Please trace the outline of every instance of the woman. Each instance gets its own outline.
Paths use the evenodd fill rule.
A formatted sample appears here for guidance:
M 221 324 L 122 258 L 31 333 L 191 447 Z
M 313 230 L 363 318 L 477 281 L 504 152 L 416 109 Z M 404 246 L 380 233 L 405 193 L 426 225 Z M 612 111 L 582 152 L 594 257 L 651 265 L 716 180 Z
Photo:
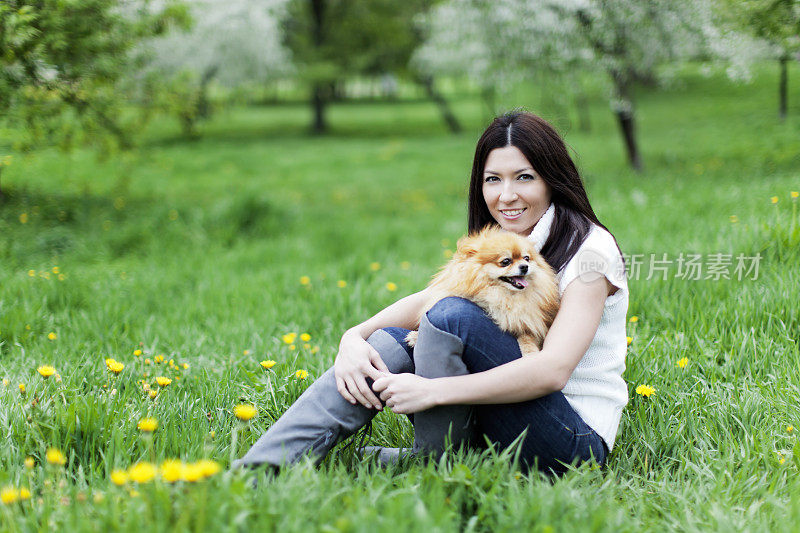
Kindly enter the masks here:
M 538 355 L 522 358 L 515 338 L 499 329 L 477 305 L 460 298 L 444 298 L 422 317 L 417 344 L 412 351 L 403 340 L 427 298 L 424 290 L 401 299 L 343 334 L 334 367 L 317 380 L 236 465 L 292 463 L 307 453 L 319 460 L 337 443 L 368 422 L 385 402 L 394 412 L 414 414 L 415 450 L 441 454 L 448 439 L 454 444 L 490 441 L 504 448 L 525 432 L 519 448 L 523 466 L 561 473 L 567 464 L 593 459 L 602 465 L 614 443 L 622 411 L 628 400 L 627 387 L 622 377 L 626 347 L 625 319 L 629 300 L 623 260 L 615 239 L 597 219 L 589 203 L 583 184 L 561 138 L 547 122 L 533 114 L 517 112 L 497 117 L 478 141 L 472 170 L 469 197 L 469 232 L 474 232 L 491 223 L 531 239 L 557 274 L 562 305 Z M 386 461 L 398 452 L 378 450 Z

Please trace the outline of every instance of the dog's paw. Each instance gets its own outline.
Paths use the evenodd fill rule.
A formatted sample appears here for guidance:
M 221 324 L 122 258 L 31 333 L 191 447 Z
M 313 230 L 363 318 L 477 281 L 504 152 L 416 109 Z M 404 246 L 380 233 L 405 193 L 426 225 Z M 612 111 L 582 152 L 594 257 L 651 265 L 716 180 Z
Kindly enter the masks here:
M 409 346 L 414 347 L 417 341 L 418 335 L 418 331 L 410 331 L 405 338 L 406 342 Z
M 529 355 L 533 355 L 540 352 L 540 348 L 533 338 L 519 338 L 518 341 L 522 355 L 524 356 Z

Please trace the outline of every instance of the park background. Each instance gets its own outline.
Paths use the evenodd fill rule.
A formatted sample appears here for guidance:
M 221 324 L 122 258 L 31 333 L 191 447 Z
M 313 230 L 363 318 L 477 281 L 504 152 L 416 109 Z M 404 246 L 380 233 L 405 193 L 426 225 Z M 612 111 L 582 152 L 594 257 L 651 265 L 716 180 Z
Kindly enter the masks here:
M 798 426 L 798 275 L 800 148 L 798 2 L 497 1 L 391 2 L 387 0 L 228 2 L 10 0 L 0 5 L 0 428 L 0 530 L 277 530 L 372 531 L 376 529 L 437 530 L 794 530 L 800 510 Z M 252 489 L 247 474 L 226 472 L 230 460 L 240 455 L 334 359 L 342 332 L 398 298 L 423 287 L 465 231 L 467 183 L 476 139 L 495 113 L 519 107 L 541 114 L 565 136 L 583 176 L 595 211 L 639 269 L 630 273 L 629 350 L 625 375 L 630 395 L 614 450 L 603 469 L 585 464 L 557 480 L 520 472 L 507 451 L 452 453 L 439 463 L 413 462 L 387 469 L 359 461 L 346 443 L 318 469 L 303 463 Z M 414 436 L 406 418 L 382 412 L 372 426 L 371 445 L 410 445 Z M 737 257 L 758 258 L 758 271 L 736 272 Z M 237 420 L 236 405 L 254 405 L 258 414 Z M 691 257 L 705 270 L 685 271 Z

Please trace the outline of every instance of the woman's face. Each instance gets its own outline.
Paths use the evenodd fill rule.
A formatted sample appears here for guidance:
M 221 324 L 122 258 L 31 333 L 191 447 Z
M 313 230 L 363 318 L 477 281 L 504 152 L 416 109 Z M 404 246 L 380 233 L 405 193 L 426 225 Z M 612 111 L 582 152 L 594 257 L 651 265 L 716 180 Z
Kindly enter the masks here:
M 503 229 L 527 237 L 549 206 L 551 198 L 550 188 L 534 170 L 529 162 L 519 149 L 514 146 L 493 149 L 489 154 L 484 167 L 482 189 L 484 199 L 491 215 Z

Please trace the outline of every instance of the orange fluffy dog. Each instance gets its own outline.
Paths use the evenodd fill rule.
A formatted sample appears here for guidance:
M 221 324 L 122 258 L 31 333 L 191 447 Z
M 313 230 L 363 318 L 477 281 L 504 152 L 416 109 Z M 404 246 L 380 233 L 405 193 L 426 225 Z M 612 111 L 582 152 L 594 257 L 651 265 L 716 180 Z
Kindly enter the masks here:
M 420 318 L 438 301 L 449 296 L 461 297 L 472 301 L 482 308 L 501 329 L 517 337 L 523 356 L 540 350 L 545 336 L 555 317 L 559 307 L 559 293 L 553 270 L 535 249 L 530 241 L 520 236 L 495 227 L 488 227 L 477 233 L 458 240 L 457 250 L 450 261 L 437 273 L 429 284 L 431 294 L 422 311 Z M 411 331 L 405 340 L 412 346 L 417 342 L 417 331 Z

